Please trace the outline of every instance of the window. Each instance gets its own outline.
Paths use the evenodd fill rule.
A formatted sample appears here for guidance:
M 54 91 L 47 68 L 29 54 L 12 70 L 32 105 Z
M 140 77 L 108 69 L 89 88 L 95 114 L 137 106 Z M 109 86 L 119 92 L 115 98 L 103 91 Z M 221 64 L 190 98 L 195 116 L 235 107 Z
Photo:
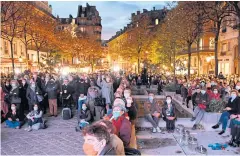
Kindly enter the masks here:
M 228 42 L 228 51 L 230 51 L 231 47 L 230 42 Z
M 209 47 L 210 49 L 214 49 L 215 46 L 214 37 L 210 37 L 209 40 Z
M 23 50 L 23 45 L 21 43 L 20 48 L 21 55 L 24 55 Z
M 17 44 L 15 43 L 14 42 L 13 47 L 14 54 L 17 54 Z
M 9 51 L 8 46 L 8 42 L 6 41 L 4 41 L 4 48 L 5 54 L 8 54 L 8 49 Z
M 223 44 L 222 45 L 222 52 L 226 52 L 227 50 L 227 44 L 225 43 Z
M 201 38 L 199 42 L 199 49 L 202 50 L 203 48 L 203 39 Z
M 158 25 L 159 23 L 159 19 L 155 19 L 155 25 Z

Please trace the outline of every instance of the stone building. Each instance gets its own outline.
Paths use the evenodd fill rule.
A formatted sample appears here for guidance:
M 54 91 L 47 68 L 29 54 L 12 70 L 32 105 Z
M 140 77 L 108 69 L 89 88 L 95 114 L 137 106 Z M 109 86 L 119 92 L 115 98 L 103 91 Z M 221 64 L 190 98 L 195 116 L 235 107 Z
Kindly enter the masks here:
M 98 11 L 97 12 L 96 6 L 90 6 L 87 2 L 86 7 L 84 7 L 81 5 L 78 6 L 78 8 L 77 17 L 75 18 L 74 19 L 72 15 L 69 15 L 69 18 L 58 18 L 59 23 L 58 28 L 60 30 L 62 30 L 67 29 L 71 31 L 73 36 L 78 36 L 85 35 L 94 39 L 101 41 L 101 30 L 102 32 L 101 18 Z
M 136 12 L 131 14 L 131 21 L 129 24 L 119 31 L 115 32 L 117 33 L 109 39 L 107 44 L 108 44 L 109 55 L 112 56 L 108 59 L 111 61 L 109 61 L 113 70 L 116 69 L 122 69 L 128 71 L 136 71 L 136 62 L 134 65 L 130 64 L 128 60 L 124 59 L 120 56 L 113 56 L 110 50 L 116 47 L 120 47 L 119 50 L 120 51 L 121 51 L 121 47 L 122 41 L 126 37 L 125 35 L 134 27 L 138 27 L 141 22 L 142 19 L 145 18 L 149 20 L 148 23 L 147 30 L 150 31 L 154 29 L 156 25 L 160 24 L 160 23 L 165 17 L 167 13 L 167 9 L 165 8 L 157 10 L 154 6 L 152 10 L 143 9 L 143 12 L 139 11 Z
M 37 53 L 35 50 L 31 49 L 31 46 L 30 45 L 26 56 L 25 50 L 25 46 L 21 41 L 19 38 L 14 38 L 13 45 L 13 55 L 15 68 L 15 72 L 18 73 L 23 72 L 27 67 L 26 58 L 28 58 L 29 59 L 28 64 L 30 66 L 28 66 L 32 71 L 36 71 L 37 69 Z M 11 73 L 12 71 L 12 66 L 11 51 L 10 42 L 6 40 L 1 37 L 0 40 L 0 58 L 1 66 L 0 68 L 1 72 L 6 73 Z M 28 3 L 32 4 L 35 8 L 41 11 L 40 13 L 46 14 L 53 18 L 54 20 L 54 16 L 52 14 L 52 8 L 50 4 L 49 6 L 47 1 L 33 1 Z M 41 60 L 42 56 L 46 56 L 47 52 L 41 51 L 40 52 L 40 62 Z

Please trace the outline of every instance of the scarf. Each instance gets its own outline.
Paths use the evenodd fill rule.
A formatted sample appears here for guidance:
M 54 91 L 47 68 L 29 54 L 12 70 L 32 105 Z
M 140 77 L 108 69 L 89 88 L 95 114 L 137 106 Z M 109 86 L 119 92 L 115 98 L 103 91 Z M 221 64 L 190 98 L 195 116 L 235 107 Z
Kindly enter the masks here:
M 116 130 L 115 133 L 118 137 L 119 135 L 120 130 L 122 123 L 123 119 L 124 121 L 125 116 L 121 115 L 123 116 L 121 116 L 117 119 L 116 120 L 114 119 L 113 118 L 112 122 L 116 129 L 114 130 Z

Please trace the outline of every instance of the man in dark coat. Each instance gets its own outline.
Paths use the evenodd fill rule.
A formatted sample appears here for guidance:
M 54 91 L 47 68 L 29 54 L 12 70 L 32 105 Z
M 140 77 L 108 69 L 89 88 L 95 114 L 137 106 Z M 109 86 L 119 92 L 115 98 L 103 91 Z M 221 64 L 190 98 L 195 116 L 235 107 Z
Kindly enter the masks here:
M 52 79 L 47 83 L 46 90 L 46 91 L 48 95 L 49 108 L 50 112 L 50 117 L 54 115 L 56 118 L 57 116 L 57 94 L 58 86 L 55 82 L 55 79 L 54 78 L 50 78 Z
M 114 91 L 114 93 L 115 93 L 120 84 L 122 79 L 118 73 L 115 79 L 114 77 L 113 87 Z
M 25 79 L 22 79 L 21 85 L 19 86 L 20 92 L 21 102 L 21 106 L 20 110 L 23 114 L 24 112 L 24 110 L 28 110 L 28 101 L 26 97 L 26 93 L 27 91 L 28 85 Z
M 67 107 L 71 109 L 71 105 L 72 99 L 73 89 L 71 85 L 69 85 L 69 81 L 68 79 L 64 79 L 64 81 L 60 89 L 60 94 L 62 99 L 62 103 L 64 108 Z

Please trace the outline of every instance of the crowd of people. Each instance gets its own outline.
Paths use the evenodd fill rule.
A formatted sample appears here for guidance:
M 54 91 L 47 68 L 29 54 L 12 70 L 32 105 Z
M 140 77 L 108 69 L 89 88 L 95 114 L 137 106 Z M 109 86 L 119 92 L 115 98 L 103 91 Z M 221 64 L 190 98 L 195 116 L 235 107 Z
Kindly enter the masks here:
M 200 123 L 203 117 L 206 112 L 222 112 L 220 120 L 213 128 L 218 128 L 222 123 L 222 130 L 219 134 L 223 134 L 226 130 L 228 121 L 231 120 L 230 124 L 232 139 L 229 145 L 234 146 L 239 145 L 240 133 L 240 80 L 226 79 L 221 75 L 217 78 L 211 77 L 198 77 L 190 79 L 178 77 L 176 78 L 164 75 L 148 75 L 144 72 L 142 75 L 132 74 L 125 74 L 106 72 L 100 72 L 96 73 L 88 74 L 71 73 L 64 76 L 59 74 L 39 73 L 26 73 L 14 76 L 10 79 L 3 76 L 0 89 L 1 97 L 1 121 L 5 123 L 6 127 L 19 129 L 27 122 L 28 126 L 25 130 L 30 132 L 34 129 L 43 129 L 47 128 L 46 121 L 43 114 L 48 114 L 49 119 L 57 117 L 60 113 L 65 120 L 77 115 L 77 124 L 75 130 L 83 132 L 85 141 L 83 146 L 84 152 L 88 155 L 107 155 L 112 154 L 123 155 L 129 152 L 137 153 L 139 152 L 136 148 L 136 137 L 133 132 L 135 129 L 135 122 L 137 118 L 138 108 L 133 99 L 131 93 L 132 86 L 138 86 L 145 85 L 149 87 L 152 85 L 157 85 L 157 93 L 160 94 L 165 86 L 172 84 L 176 87 L 176 93 L 181 95 L 183 100 L 181 103 L 189 108 L 189 102 L 192 102 L 194 113 L 192 119 L 195 123 L 192 129 L 195 130 Z M 148 92 L 148 98 L 144 103 L 144 115 L 147 121 L 151 123 L 153 133 L 160 133 L 159 121 L 161 117 L 166 123 L 166 130 L 170 133 L 174 132 L 177 115 L 175 106 L 173 102 L 173 97 L 167 96 L 163 102 L 156 100 L 155 96 L 153 92 Z M 65 119 L 66 113 L 71 116 Z M 63 108 L 59 113 L 59 108 Z M 49 112 L 46 111 L 49 107 Z

